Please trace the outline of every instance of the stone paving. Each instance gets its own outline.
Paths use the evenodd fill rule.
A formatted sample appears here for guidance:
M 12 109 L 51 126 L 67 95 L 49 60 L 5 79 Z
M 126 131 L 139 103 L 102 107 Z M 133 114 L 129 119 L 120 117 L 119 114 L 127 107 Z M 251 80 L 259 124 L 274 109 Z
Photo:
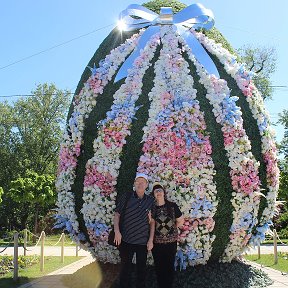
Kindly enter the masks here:
M 64 285 L 61 280 L 63 276 L 74 273 L 79 269 L 89 264 L 94 261 L 95 261 L 93 257 L 91 256 L 86 256 L 86 257 L 82 259 L 64 267 L 38 279 L 28 283 L 19 286 L 19 288 L 66 288 L 68 287 Z
M 271 268 L 267 267 L 262 267 L 262 265 L 260 265 L 254 262 L 247 261 L 249 264 L 257 268 L 262 270 L 268 274 L 270 278 L 274 281 L 274 284 L 273 284 L 267 287 L 272 288 L 283 288 L 288 287 L 288 274 L 286 273 L 281 273 L 281 272 Z

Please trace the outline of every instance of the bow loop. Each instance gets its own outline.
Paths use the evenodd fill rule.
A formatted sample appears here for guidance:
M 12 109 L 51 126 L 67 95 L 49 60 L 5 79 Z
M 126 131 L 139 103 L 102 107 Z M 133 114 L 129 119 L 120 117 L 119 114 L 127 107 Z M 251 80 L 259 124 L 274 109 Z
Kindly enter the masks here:
M 126 31 L 130 31 L 141 28 L 149 26 L 157 19 L 159 15 L 156 13 L 140 5 L 136 4 L 131 4 L 124 10 L 120 13 L 119 18 L 119 22 L 120 20 L 122 27 L 121 25 L 122 30 Z
M 174 15 L 174 24 L 180 24 L 189 28 L 203 28 L 208 30 L 212 28 L 214 25 L 214 17 L 213 13 L 210 9 L 206 9 L 203 5 L 199 4 L 192 4 Z

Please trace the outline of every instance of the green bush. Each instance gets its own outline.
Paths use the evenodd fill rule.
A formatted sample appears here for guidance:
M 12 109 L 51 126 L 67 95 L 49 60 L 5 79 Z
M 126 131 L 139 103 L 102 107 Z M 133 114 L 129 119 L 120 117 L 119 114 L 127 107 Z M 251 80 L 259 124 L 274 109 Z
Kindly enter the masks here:
M 280 238 L 284 239 L 288 239 L 288 209 L 285 207 L 283 207 L 280 212 L 279 216 L 275 217 L 274 220 L 274 225 L 277 232 Z
M 13 256 L 0 256 L 0 276 L 2 276 L 7 273 L 12 271 L 14 269 Z M 20 269 L 24 269 L 34 264 L 39 263 L 39 256 L 19 256 L 18 259 L 18 265 Z

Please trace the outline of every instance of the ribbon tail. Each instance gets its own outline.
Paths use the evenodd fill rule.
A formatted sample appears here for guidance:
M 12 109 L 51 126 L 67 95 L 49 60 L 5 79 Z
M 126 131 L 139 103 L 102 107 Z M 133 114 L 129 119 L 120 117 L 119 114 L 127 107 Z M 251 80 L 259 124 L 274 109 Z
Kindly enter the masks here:
M 181 36 L 182 36 L 187 44 L 190 48 L 193 54 L 199 63 L 201 63 L 206 70 L 209 74 L 213 74 L 218 78 L 220 78 L 218 70 L 213 61 L 207 53 L 206 51 L 195 36 L 188 29 L 188 31 L 184 28 L 179 25 L 177 25 L 179 31 Z
M 145 49 L 146 44 L 153 35 L 160 31 L 160 27 L 158 26 L 152 26 L 148 27 L 140 38 L 137 46 L 127 59 L 125 61 L 120 68 L 114 80 L 114 84 L 115 83 L 124 78 L 127 77 L 128 73 L 128 69 L 131 69 L 135 60 L 140 54 L 141 49 Z

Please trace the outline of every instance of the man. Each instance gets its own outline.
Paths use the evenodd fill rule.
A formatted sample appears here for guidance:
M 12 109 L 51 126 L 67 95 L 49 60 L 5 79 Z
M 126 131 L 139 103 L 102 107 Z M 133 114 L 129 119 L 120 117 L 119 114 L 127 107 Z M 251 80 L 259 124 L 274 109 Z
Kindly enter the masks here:
M 136 176 L 134 183 L 135 191 L 132 193 L 127 194 L 121 197 L 115 209 L 114 224 L 115 237 L 114 241 L 119 247 L 121 261 L 120 282 L 120 287 L 122 288 L 131 287 L 131 279 L 132 261 L 134 253 L 136 253 L 137 285 L 137 288 L 145 288 L 146 266 L 147 252 L 153 249 L 153 245 L 154 229 L 155 227 L 150 220 L 151 218 L 151 210 L 155 200 L 150 196 L 146 195 L 145 191 L 149 184 L 147 175 L 139 172 Z M 119 227 L 119 223 L 120 217 L 123 217 L 121 221 L 121 227 Z M 127 200 L 127 205 L 125 210 L 125 204 Z

